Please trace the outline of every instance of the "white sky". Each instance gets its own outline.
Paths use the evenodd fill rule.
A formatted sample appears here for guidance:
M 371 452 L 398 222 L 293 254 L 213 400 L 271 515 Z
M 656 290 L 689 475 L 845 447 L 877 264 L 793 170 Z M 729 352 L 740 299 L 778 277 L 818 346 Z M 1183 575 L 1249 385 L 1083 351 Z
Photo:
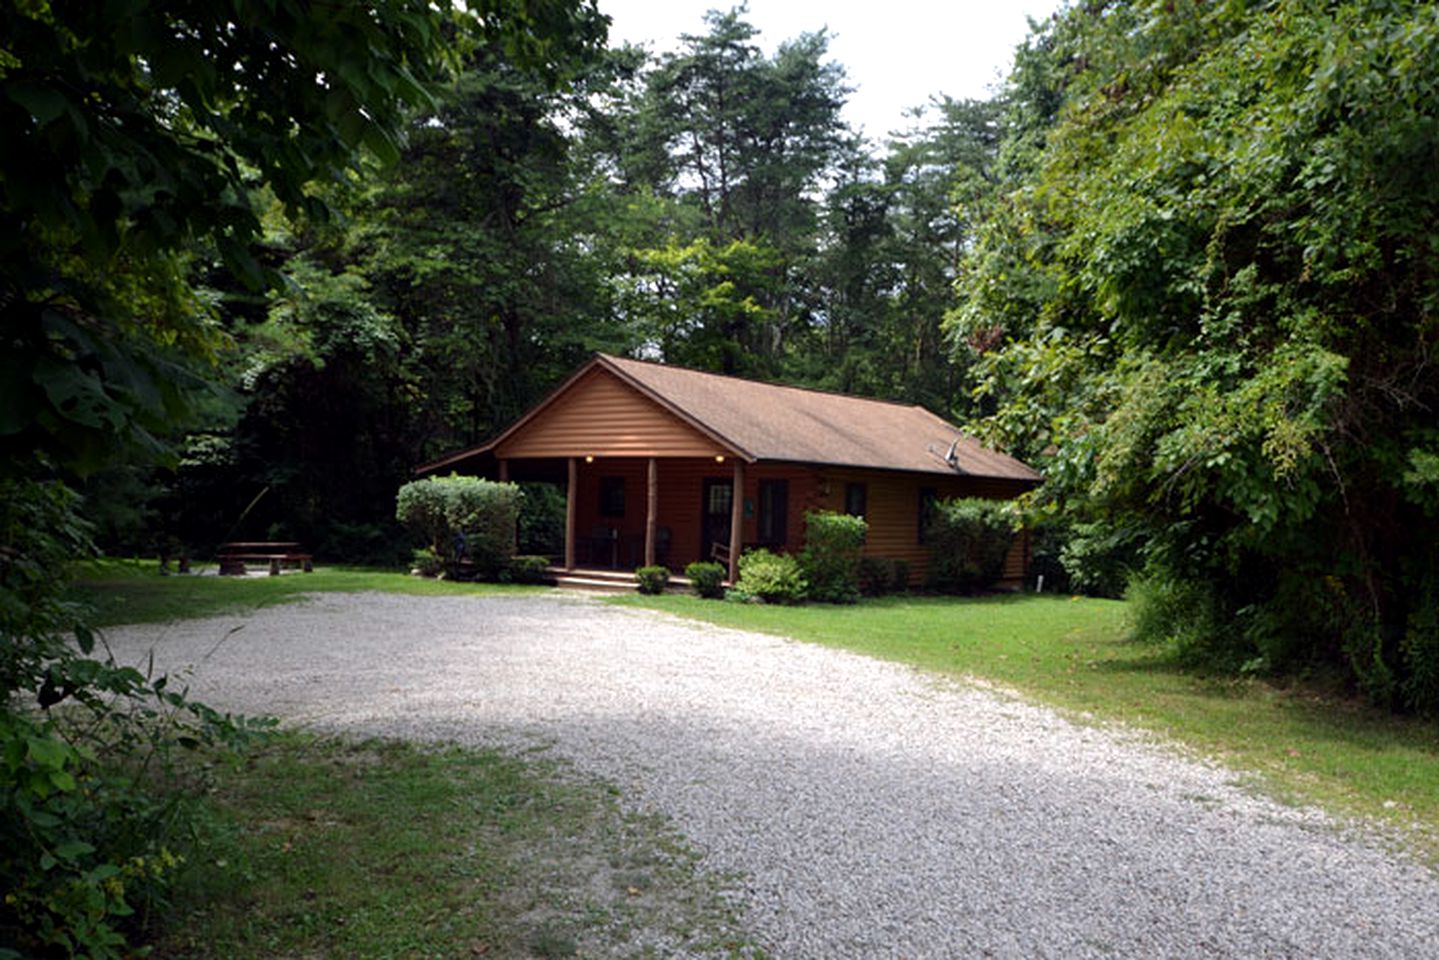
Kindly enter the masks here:
M 845 120 L 877 142 L 892 131 L 909 127 L 904 111 L 925 104 L 931 95 L 943 93 L 959 99 L 986 97 L 1008 71 L 1014 48 L 1028 35 L 1027 17 L 1042 21 L 1060 6 L 1059 0 L 769 0 L 750 0 L 747 21 L 762 31 L 756 39 L 765 53 L 772 53 L 779 43 L 826 26 L 830 32 L 829 57 L 845 66 L 849 85 L 855 88 L 844 111 Z M 610 43 L 633 42 L 656 53 L 677 48 L 680 33 L 705 34 L 704 13 L 711 8 L 727 10 L 736 4 L 721 0 L 599 0 L 599 9 L 612 18 Z

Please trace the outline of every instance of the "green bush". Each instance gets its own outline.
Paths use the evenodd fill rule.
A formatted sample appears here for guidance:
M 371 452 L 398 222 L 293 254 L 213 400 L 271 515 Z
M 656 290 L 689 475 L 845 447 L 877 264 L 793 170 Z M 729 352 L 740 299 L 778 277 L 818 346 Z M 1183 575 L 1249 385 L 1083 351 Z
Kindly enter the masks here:
M 700 561 L 689 564 L 685 569 L 685 575 L 691 582 L 693 592 L 699 597 L 709 599 L 719 599 L 725 596 L 723 582 L 728 570 L 722 565 L 714 562 Z
M 910 567 L 906 561 L 882 557 L 861 557 L 859 571 L 860 591 L 867 596 L 878 596 L 906 590 L 908 586 Z
M 1404 662 L 1410 672 L 1403 686 L 1405 704 L 1411 709 L 1427 715 L 1439 714 L 1439 598 L 1430 593 L 1410 615 L 1401 648 Z
M 413 550 L 411 569 L 415 575 L 430 578 L 436 578 L 445 571 L 445 564 L 432 547 L 424 547 Z
M 936 589 L 949 592 L 977 592 L 991 587 L 1002 577 L 1005 559 L 1014 539 L 1015 514 L 1011 502 L 977 498 L 963 498 L 937 502 L 927 533 L 931 550 L 930 585 Z
M 507 569 L 507 577 L 511 582 L 519 584 L 537 584 L 545 581 L 546 573 L 550 563 L 548 557 L 532 555 L 520 555 L 512 558 Z
M 1133 634 L 1136 640 L 1169 647 L 1180 662 L 1189 665 L 1222 665 L 1236 670 L 1246 662 L 1248 651 L 1233 645 L 1239 631 L 1231 625 L 1227 627 L 1220 615 L 1217 598 L 1205 582 L 1185 580 L 1152 564 L 1144 572 L 1131 578 L 1124 597 L 1128 601 Z
M 522 494 L 518 525 L 518 549 L 526 554 L 554 557 L 563 555 L 566 517 L 566 496 L 555 483 L 528 482 L 518 484 Z
M 182 776 L 181 751 L 207 742 L 242 746 L 251 726 L 189 700 L 179 686 L 97 656 L 97 641 L 81 608 L 67 598 L 67 572 L 75 559 L 91 554 L 87 526 L 79 517 L 78 497 L 61 483 L 0 479 L 0 877 L 4 877 L 5 897 L 0 904 L 0 956 L 77 956 L 111 958 L 135 955 L 131 941 L 143 915 L 163 900 L 183 856 L 183 846 L 201 831 L 191 804 L 202 786 Z
M 482 579 L 495 580 L 506 570 L 513 555 L 521 495 L 517 485 L 453 475 L 443 478 L 430 478 L 405 484 L 397 494 L 396 518 L 424 536 L 451 575 L 459 573 L 461 559 L 469 562 L 468 572 Z
M 1135 530 L 1116 528 L 1110 524 L 1096 523 L 1076 523 L 1070 527 L 1059 550 L 1059 560 L 1069 579 L 1071 589 L 1091 596 L 1117 598 L 1123 595 L 1129 578 L 1140 566 L 1139 549 L 1140 538 Z M 1036 557 L 1041 553 L 1037 547 Z
M 788 604 L 797 602 L 806 596 L 807 583 L 797 560 L 790 555 L 773 553 L 764 549 L 756 549 L 742 555 L 739 562 L 740 578 L 736 588 L 743 596 L 756 598 L 766 603 Z
M 636 569 L 635 574 L 638 584 L 638 589 L 641 594 L 656 595 L 663 593 L 669 580 L 669 570 L 662 566 L 655 565 L 651 566 L 642 566 Z
M 805 546 L 799 558 L 799 566 L 807 583 L 807 598 L 830 603 L 854 603 L 860 595 L 860 571 L 861 553 L 867 533 L 867 522 L 861 517 L 824 511 L 805 513 L 806 529 Z

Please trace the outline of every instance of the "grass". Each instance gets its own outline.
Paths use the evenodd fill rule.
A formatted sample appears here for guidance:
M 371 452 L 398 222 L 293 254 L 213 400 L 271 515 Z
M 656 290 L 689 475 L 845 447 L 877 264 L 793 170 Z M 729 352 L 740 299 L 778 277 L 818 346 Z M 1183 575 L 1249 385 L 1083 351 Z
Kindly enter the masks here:
M 152 955 L 158 958 L 393 957 L 474 957 L 647 956 L 635 939 L 644 932 L 668 934 L 687 947 L 719 955 L 752 955 L 718 893 L 717 881 L 696 870 L 695 859 L 660 822 L 620 812 L 613 793 L 600 785 L 567 781 L 551 765 L 486 751 L 432 749 L 384 741 L 356 743 L 287 733 L 247 754 L 243 769 L 218 768 L 208 804 L 215 838 L 193 858 Z
M 195 575 L 161 577 L 155 561 L 104 559 L 77 565 L 75 595 L 95 609 L 97 626 L 145 623 L 163 623 L 224 613 L 240 613 L 293 601 L 304 593 L 381 591 L 422 596 L 437 596 L 518 593 L 544 588 L 525 586 L 452 582 L 410 576 L 394 571 L 353 567 L 318 567 L 310 574 L 289 570 L 279 576 L 224 577 Z
M 1341 815 L 1358 816 L 1417 830 L 1409 834 L 1421 856 L 1439 860 L 1439 731 L 1434 724 L 1378 712 L 1353 701 L 1249 678 L 1210 677 L 1181 668 L 1164 649 L 1127 640 L 1126 604 L 1116 601 L 1028 595 L 974 599 L 896 596 L 847 607 L 817 606 L 790 607 L 724 603 L 683 596 L 619 597 L 614 602 L 645 607 L 729 627 L 764 632 L 892 660 L 945 675 L 983 678 L 1087 719 L 1120 722 L 1168 737 L 1249 776 L 1255 785 L 1286 802 L 1315 803 Z

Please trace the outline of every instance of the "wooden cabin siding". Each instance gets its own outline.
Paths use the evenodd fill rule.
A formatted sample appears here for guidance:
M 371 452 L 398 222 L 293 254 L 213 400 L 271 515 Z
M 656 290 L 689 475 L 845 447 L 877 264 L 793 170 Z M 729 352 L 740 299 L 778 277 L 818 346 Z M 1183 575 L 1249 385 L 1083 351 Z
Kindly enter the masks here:
M 494 454 L 500 459 L 582 456 L 609 457 L 704 457 L 731 453 L 721 445 L 602 369 L 595 369 L 574 383 L 567 391 L 563 403 L 555 403 L 539 411 L 524 427 L 495 447 Z
M 1010 500 L 1030 486 L 996 479 L 901 473 L 837 468 L 821 469 L 817 473 L 819 489 L 828 493 L 820 496 L 814 508 L 842 512 L 845 507 L 845 494 L 848 483 L 863 483 L 866 488 L 866 519 L 870 526 L 863 554 L 905 561 L 910 565 L 910 585 L 923 585 L 927 579 L 931 560 L 930 547 L 920 542 L 919 531 L 920 490 L 933 489 L 938 498 L 977 497 Z M 1006 559 L 1003 580 L 1017 585 L 1024 580 L 1029 556 L 1029 536 L 1025 531 L 1015 541 Z

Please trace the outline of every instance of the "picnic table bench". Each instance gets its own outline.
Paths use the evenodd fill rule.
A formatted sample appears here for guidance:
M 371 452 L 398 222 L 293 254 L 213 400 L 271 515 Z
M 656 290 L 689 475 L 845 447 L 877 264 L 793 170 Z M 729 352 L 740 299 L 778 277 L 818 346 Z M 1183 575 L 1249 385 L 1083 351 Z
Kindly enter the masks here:
M 268 562 L 270 575 L 279 575 L 283 567 L 298 567 L 307 573 L 313 570 L 312 555 L 301 551 L 299 542 L 283 542 L 265 541 L 261 542 L 231 542 L 222 544 L 217 552 L 220 575 L 244 575 L 246 571 L 245 562 Z

